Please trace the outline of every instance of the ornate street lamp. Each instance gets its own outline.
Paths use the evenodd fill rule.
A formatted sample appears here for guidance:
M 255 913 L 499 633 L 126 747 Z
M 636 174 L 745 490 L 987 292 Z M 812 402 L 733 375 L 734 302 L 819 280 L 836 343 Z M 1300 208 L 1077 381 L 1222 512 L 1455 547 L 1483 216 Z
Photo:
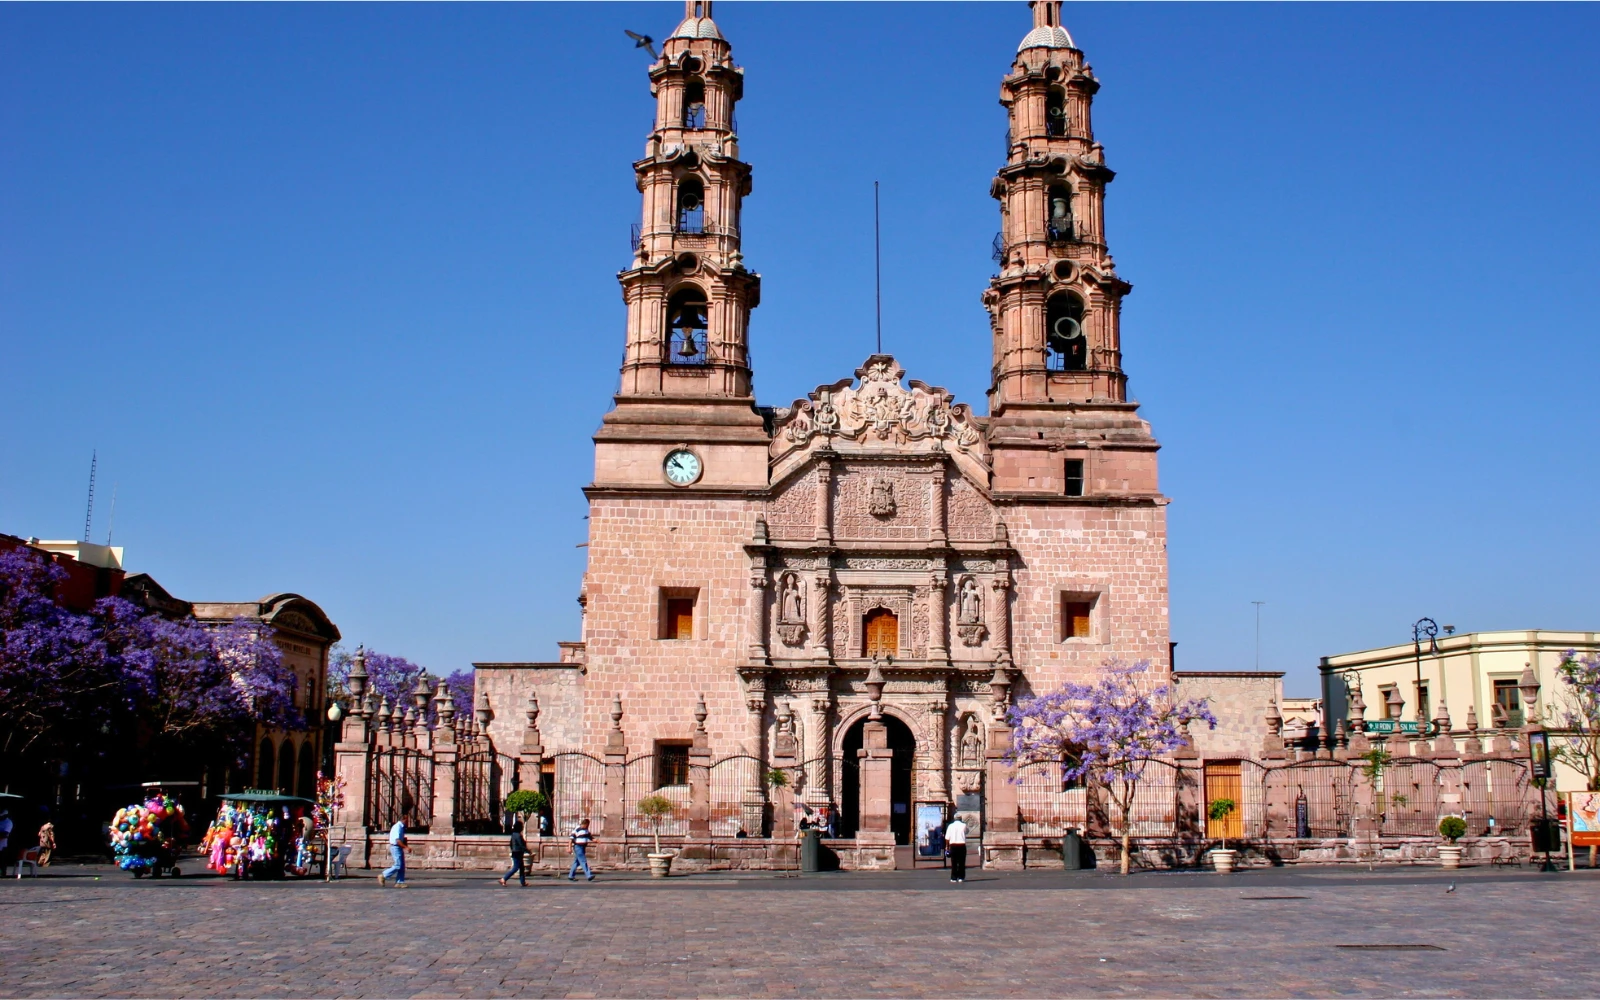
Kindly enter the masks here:
M 1414 708 L 1418 725 L 1418 735 L 1422 736 L 1428 733 L 1429 721 L 1426 717 L 1423 702 L 1423 685 L 1420 664 L 1422 652 L 1422 639 L 1427 638 L 1430 655 L 1437 656 L 1439 652 L 1436 640 L 1439 630 L 1437 624 L 1430 617 L 1422 617 L 1413 625 L 1413 632 L 1416 670 L 1415 679 L 1415 701 Z

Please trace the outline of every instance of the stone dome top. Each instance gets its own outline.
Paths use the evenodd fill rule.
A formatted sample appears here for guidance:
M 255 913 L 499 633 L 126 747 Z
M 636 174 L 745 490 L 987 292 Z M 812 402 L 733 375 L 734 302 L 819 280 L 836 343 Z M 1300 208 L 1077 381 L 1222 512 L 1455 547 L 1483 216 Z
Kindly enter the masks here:
M 719 30 L 710 17 L 686 17 L 668 38 L 690 38 L 723 39 Z
M 1039 26 L 1031 30 L 1018 47 L 1018 52 L 1031 48 L 1076 48 L 1075 44 L 1069 33 L 1064 28 L 1057 26 Z

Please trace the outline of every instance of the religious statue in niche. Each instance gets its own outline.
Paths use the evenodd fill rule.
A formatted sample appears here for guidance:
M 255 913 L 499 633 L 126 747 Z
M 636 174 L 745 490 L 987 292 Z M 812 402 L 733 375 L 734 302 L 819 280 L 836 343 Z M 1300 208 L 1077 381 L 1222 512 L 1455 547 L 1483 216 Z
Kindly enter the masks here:
M 774 756 L 793 757 L 798 756 L 799 749 L 794 726 L 794 716 L 787 702 L 779 700 L 776 718 L 777 730 L 774 745 Z
M 896 512 L 896 506 L 893 483 L 886 479 L 875 479 L 871 485 L 869 497 L 869 509 L 871 514 L 877 517 L 884 518 L 892 517 Z
M 777 631 L 782 641 L 788 646 L 797 646 L 802 642 L 805 632 L 805 603 L 803 586 L 797 573 L 789 572 L 782 576 L 779 587 L 779 616 Z
M 966 576 L 961 581 L 958 591 L 957 631 L 964 644 L 970 647 L 978 646 L 983 642 L 987 632 L 983 619 L 983 600 L 981 587 L 973 576 Z
M 976 715 L 969 714 L 966 718 L 966 724 L 960 740 L 959 759 L 963 767 L 981 767 L 984 750 L 984 741 Z

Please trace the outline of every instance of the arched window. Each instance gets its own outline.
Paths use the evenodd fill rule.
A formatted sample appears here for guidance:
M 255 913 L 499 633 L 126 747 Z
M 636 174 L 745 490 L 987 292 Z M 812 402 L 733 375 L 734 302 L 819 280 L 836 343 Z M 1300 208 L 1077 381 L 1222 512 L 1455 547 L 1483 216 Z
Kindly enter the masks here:
M 1047 232 L 1050 242 L 1068 242 L 1073 240 L 1075 233 L 1071 189 L 1063 184 L 1050 186 L 1047 193 Z
M 698 234 L 704 231 L 704 192 L 702 183 L 697 179 L 690 177 L 681 181 L 678 186 L 677 209 L 678 214 L 676 228 L 679 233 Z
M 295 757 L 292 741 L 286 738 L 281 746 L 280 753 L 276 787 L 282 788 L 285 794 L 294 794 L 293 788 L 295 765 Z
M 1082 300 L 1070 292 L 1060 292 L 1048 299 L 1046 336 L 1048 352 L 1048 366 L 1051 370 L 1066 371 L 1082 371 L 1088 368 L 1087 338 L 1083 327 L 1084 307 Z
M 887 656 L 898 655 L 899 651 L 898 617 L 888 609 L 878 608 L 867 613 L 864 619 L 865 653 L 868 657 L 882 655 Z
M 669 352 L 667 360 L 670 365 L 698 365 L 707 363 L 707 329 L 708 303 L 704 293 L 695 286 L 686 286 L 674 292 L 669 300 L 668 311 Z
M 686 81 L 683 109 L 683 127 L 690 129 L 701 129 L 706 127 L 705 86 L 702 78 L 692 77 Z
M 1065 90 L 1060 87 L 1050 87 L 1047 92 L 1046 99 L 1046 119 L 1047 135 L 1054 136 L 1063 136 L 1068 134 L 1067 98 Z
M 264 736 L 260 742 L 257 755 L 256 788 L 273 788 L 273 770 L 275 759 L 275 755 L 270 738 Z

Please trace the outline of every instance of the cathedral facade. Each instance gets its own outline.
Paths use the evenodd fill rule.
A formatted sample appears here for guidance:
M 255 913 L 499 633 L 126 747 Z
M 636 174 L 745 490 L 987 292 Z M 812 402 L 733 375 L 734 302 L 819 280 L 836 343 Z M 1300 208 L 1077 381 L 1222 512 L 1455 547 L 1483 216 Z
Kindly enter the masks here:
M 794 763 L 793 794 L 801 809 L 826 814 L 838 835 L 906 839 L 914 803 L 937 803 L 981 821 L 987 799 L 1002 794 L 989 768 L 1010 740 L 1004 712 L 1017 698 L 1094 676 L 1107 661 L 1147 662 L 1158 677 L 1170 672 L 1165 504 L 1157 478 L 1157 442 L 1125 390 L 1118 308 L 1131 287 L 1115 270 L 1104 222 L 1104 189 L 1113 176 L 1091 126 L 1097 80 L 1060 20 L 1060 2 L 1039 2 L 999 92 L 1009 118 L 1009 152 L 990 185 L 1002 219 L 998 272 L 981 291 L 994 358 L 985 415 L 881 353 L 789 405 L 763 406 L 754 398 L 748 343 L 762 284 L 741 253 L 741 202 L 752 193 L 752 167 L 741 159 L 733 118 L 744 80 L 706 2 L 693 0 L 648 73 L 657 115 L 635 177 L 643 202 L 633 261 L 619 276 L 627 312 L 620 388 L 595 437 L 581 642 L 564 644 L 563 664 L 480 665 L 479 678 L 509 743 L 520 729 L 527 691 L 537 692 L 544 750 L 673 759 L 684 751 Z M 769 831 L 782 836 L 787 817 L 767 818 Z

